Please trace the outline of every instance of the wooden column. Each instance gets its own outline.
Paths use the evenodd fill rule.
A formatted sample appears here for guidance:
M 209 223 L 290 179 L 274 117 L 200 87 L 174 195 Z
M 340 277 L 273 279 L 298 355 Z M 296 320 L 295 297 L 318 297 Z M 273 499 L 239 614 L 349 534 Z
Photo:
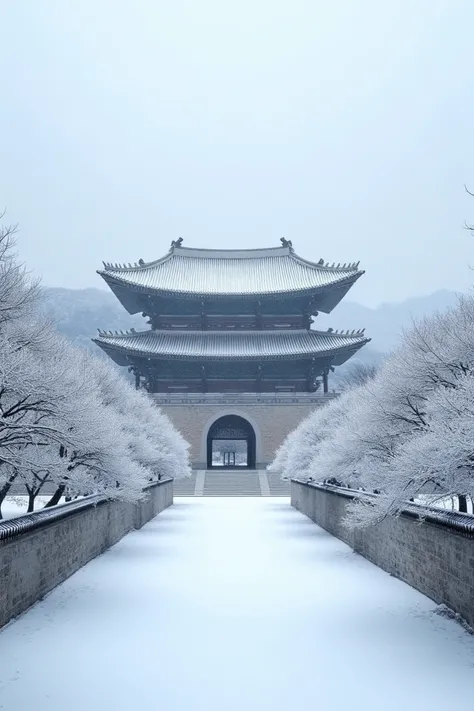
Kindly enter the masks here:
M 310 363 L 309 370 L 308 368 L 307 383 L 307 391 L 310 392 L 314 392 L 315 388 L 315 359 L 313 358 Z
M 201 389 L 203 393 L 207 392 L 207 376 L 205 364 L 200 366 L 201 378 Z
M 326 368 L 323 373 L 323 390 L 326 395 L 329 392 L 328 381 L 329 370 L 330 369 Z

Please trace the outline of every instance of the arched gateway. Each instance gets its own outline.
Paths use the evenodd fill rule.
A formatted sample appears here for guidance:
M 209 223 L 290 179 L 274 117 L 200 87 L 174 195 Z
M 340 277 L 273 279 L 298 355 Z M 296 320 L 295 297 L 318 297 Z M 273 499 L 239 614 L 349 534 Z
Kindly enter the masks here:
M 246 468 L 255 469 L 256 439 L 254 429 L 248 421 L 238 415 L 227 415 L 216 420 L 209 429 L 207 437 L 207 468 Z

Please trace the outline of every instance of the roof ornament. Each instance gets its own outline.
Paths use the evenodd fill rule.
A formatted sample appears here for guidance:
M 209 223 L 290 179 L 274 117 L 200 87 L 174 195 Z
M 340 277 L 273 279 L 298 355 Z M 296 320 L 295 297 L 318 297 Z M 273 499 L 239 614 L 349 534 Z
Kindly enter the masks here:
M 174 240 L 171 242 L 170 251 L 177 247 L 180 248 L 183 242 L 183 238 L 181 237 L 176 240 Z
M 334 329 L 333 328 L 329 328 L 326 330 L 330 333 L 333 333 Z
M 138 261 L 138 265 L 140 266 L 144 266 L 145 263 L 143 259 L 141 257 Z
M 321 258 L 318 262 L 318 265 L 323 266 L 324 266 L 324 259 Z
M 287 239 L 281 236 L 280 241 L 283 247 L 288 247 L 291 252 L 293 248 L 292 245 L 292 241 Z

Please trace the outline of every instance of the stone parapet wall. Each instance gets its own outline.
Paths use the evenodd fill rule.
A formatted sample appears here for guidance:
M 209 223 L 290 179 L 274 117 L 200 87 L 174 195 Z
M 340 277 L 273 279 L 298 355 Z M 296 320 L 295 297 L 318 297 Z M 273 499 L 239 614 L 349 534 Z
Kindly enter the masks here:
M 474 517 L 451 512 L 447 513 L 411 506 L 398 518 L 388 517 L 381 522 L 361 529 L 348 530 L 343 524 L 348 503 L 356 496 L 346 490 L 292 480 L 291 485 L 291 502 L 294 507 L 330 533 L 344 541 L 356 551 L 384 570 L 402 580 L 440 604 L 444 604 L 462 616 L 474 628 Z M 427 514 L 427 518 L 422 524 L 416 516 L 416 512 Z
M 97 496 L 2 522 L 0 526 L 0 627 L 23 612 L 59 584 L 92 559 L 112 546 L 131 530 L 138 529 L 173 502 L 173 480 L 162 480 L 146 489 L 147 497 L 137 504 L 107 500 Z

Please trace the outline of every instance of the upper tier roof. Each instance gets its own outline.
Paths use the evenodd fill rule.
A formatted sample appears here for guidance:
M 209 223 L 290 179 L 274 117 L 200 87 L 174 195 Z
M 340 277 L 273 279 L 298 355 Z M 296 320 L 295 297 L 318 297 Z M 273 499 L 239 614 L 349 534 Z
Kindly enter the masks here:
M 99 332 L 99 337 L 93 340 L 110 355 L 120 365 L 128 364 L 127 356 L 163 359 L 199 360 L 261 360 L 305 358 L 335 356 L 334 364 L 339 365 L 370 340 L 364 336 L 363 331 L 342 333 L 329 331 L 323 332 L 314 330 L 272 331 L 180 331 L 168 330 L 156 331 L 149 330 L 142 332 L 132 331 L 125 333 Z
M 174 245 L 166 256 L 154 262 L 123 265 L 104 263 L 104 269 L 98 272 L 110 286 L 166 295 L 211 297 L 226 296 L 248 296 L 294 294 L 320 291 L 332 286 L 349 287 L 363 272 L 358 267 L 358 263 L 339 265 L 324 263 L 322 259 L 317 263 L 310 262 L 296 255 L 291 246 L 261 249 L 237 250 L 218 250 L 185 248 Z

